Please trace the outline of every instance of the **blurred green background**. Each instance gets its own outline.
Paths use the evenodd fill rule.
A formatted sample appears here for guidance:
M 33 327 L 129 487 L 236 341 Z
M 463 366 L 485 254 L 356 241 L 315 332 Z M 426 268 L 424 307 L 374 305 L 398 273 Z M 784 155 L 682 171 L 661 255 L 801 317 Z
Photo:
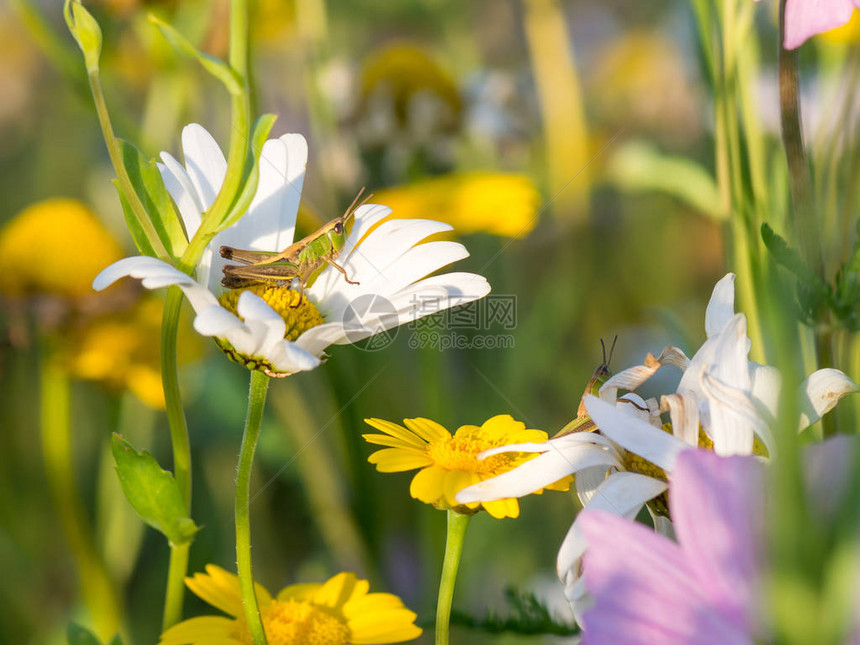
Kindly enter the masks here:
M 365 418 L 431 417 L 452 430 L 505 412 L 552 435 L 574 416 L 583 389 L 602 356 L 599 339 L 619 338 L 611 367 L 626 367 L 671 343 L 693 351 L 704 337 L 703 310 L 713 285 L 726 271 L 722 210 L 714 178 L 710 91 L 703 77 L 692 11 L 685 2 L 502 0 L 338 1 L 257 0 L 252 21 L 255 110 L 280 115 L 272 135 L 301 131 L 309 140 L 310 156 L 298 226 L 305 233 L 342 212 L 362 185 L 400 214 L 452 221 L 472 256 L 455 268 L 486 274 L 496 293 L 516 296 L 516 325 L 461 333 L 512 336 L 513 346 L 499 349 L 414 349 L 415 330 L 402 327 L 391 345 L 379 351 L 335 346 L 323 368 L 273 383 L 251 489 L 255 576 L 273 591 L 296 581 L 321 581 L 345 568 L 370 578 L 374 590 L 397 592 L 425 625 L 432 623 L 444 541 L 445 515 L 408 497 L 410 474 L 382 475 L 365 461 L 372 450 L 361 438 Z M 39 430 L 39 363 L 47 343 L 61 342 L 73 363 L 94 323 L 93 308 L 9 288 L 3 303 L 4 342 L 0 351 L 0 571 L 0 643 L 61 643 L 69 619 L 88 623 L 73 559 L 48 485 Z M 89 206 L 128 254 L 133 254 L 79 56 L 56 3 L 15 0 L 0 7 L 0 225 L 34 202 L 56 197 L 74 198 Z M 118 314 L 133 327 L 135 360 L 74 381 L 71 391 L 74 475 L 102 557 L 121 593 L 132 643 L 155 643 L 160 626 L 168 550 L 163 538 L 137 521 L 115 483 L 109 451 L 110 432 L 118 431 L 170 467 L 170 441 L 164 414 L 123 371 L 158 360 L 158 324 L 132 326 L 140 317 L 125 300 Z M 117 135 L 134 142 L 150 157 L 165 149 L 178 157 L 181 126 L 200 122 L 226 145 L 229 101 L 222 88 L 191 61 L 172 52 L 145 16 L 153 11 L 215 56 L 226 55 L 227 3 L 221 0 L 96 0 L 87 4 L 104 29 L 103 77 Z M 190 573 L 210 563 L 233 569 L 233 482 L 247 395 L 248 373 L 193 334 L 186 314 L 180 340 L 184 362 L 181 376 L 194 460 L 193 518 L 203 527 L 191 550 Z M 554 572 L 556 552 L 577 510 L 573 495 L 553 492 L 523 500 L 520 519 L 499 521 L 480 514 L 469 530 L 453 607 L 476 616 L 505 611 L 504 587 L 536 592 L 564 622 L 571 620 Z M 13 285 L 41 263 L 75 263 L 90 252 L 85 244 L 50 241 L 49 230 L 15 263 L 3 265 Z M 552 637 L 494 636 L 455 627 L 453 642 L 557 642 Z M 761 110 L 765 127 L 777 127 L 772 87 L 762 81 Z M 772 11 L 759 11 L 761 33 L 774 37 Z M 189 592 L 185 616 L 211 611 Z M 664 391 L 674 376 L 662 375 L 648 387 Z M 495 177 L 492 189 L 473 182 Z M 128 342 L 108 352 L 131 352 Z

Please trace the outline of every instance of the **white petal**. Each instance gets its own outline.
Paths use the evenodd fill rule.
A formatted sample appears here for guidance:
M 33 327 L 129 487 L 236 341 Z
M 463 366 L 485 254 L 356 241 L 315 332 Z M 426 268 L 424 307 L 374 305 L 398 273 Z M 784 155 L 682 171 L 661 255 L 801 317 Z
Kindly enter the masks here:
M 226 173 L 226 161 L 220 148 L 212 136 L 201 126 L 197 124 L 189 124 L 182 131 L 182 144 L 186 168 L 191 181 L 199 197 L 204 210 L 208 209 L 214 201 Z
M 300 347 L 306 351 L 314 355 L 319 355 L 329 346 L 344 340 L 346 332 L 344 325 L 340 322 L 330 322 L 312 328 L 303 333 L 295 342 Z
M 263 300 L 258 296 L 246 290 L 240 295 L 237 305 L 237 314 L 242 318 L 256 340 L 257 346 L 251 353 L 255 354 L 259 352 L 266 354 L 273 347 L 283 339 L 286 331 L 286 326 L 282 317 Z
M 751 393 L 754 400 L 765 410 L 769 413 L 771 419 L 777 419 L 779 398 L 781 387 L 781 375 L 778 369 L 771 366 L 750 362 L 749 364 L 751 383 Z
M 669 411 L 674 436 L 694 447 L 698 446 L 699 424 L 699 398 L 689 393 L 678 393 L 661 397 L 662 405 Z
M 366 280 L 368 287 L 376 293 L 386 296 L 395 293 L 445 266 L 470 256 L 463 244 L 449 241 L 438 241 L 419 244 L 386 265 L 376 264 L 379 272 L 361 279 L 363 287 Z M 361 246 L 353 255 L 362 251 Z
M 713 376 L 714 368 L 702 374 L 702 389 L 708 400 L 708 422 L 705 428 L 709 433 L 714 443 L 714 451 L 720 455 L 752 455 L 754 433 L 761 433 L 761 428 L 766 425 L 760 416 L 748 392 L 740 388 L 733 387 Z
M 182 272 L 171 265 L 156 258 L 145 256 L 133 256 L 117 261 L 103 270 L 95 279 L 92 287 L 97 290 L 102 290 L 120 278 L 127 276 L 140 279 L 143 286 L 148 289 L 156 289 L 175 285 L 180 287 L 196 311 L 200 311 L 212 305 L 217 305 L 217 298 L 207 289 Z
M 706 309 L 705 322 L 706 336 L 709 338 L 720 332 L 734 315 L 734 286 L 735 274 L 729 273 L 716 284 Z
M 586 506 L 597 493 L 599 486 L 617 470 L 608 470 L 604 467 L 594 467 L 581 470 L 576 474 L 575 481 L 575 486 L 577 497 L 582 505 Z
M 257 191 L 248 213 L 240 222 L 247 220 L 252 223 L 255 230 L 244 248 L 258 250 L 281 251 L 293 242 L 295 225 L 299 206 L 308 157 L 308 145 L 303 135 L 291 133 L 283 135 L 279 139 L 267 141 L 264 145 L 260 162 L 260 176 Z
M 645 503 L 664 492 L 667 488 L 666 482 L 635 473 L 620 472 L 612 475 L 601 484 L 586 508 L 606 511 L 632 520 Z M 566 589 L 565 593 L 569 600 L 576 601 L 582 591 L 577 592 L 580 577 L 580 561 L 588 546 L 575 520 L 560 547 L 557 559 L 557 572 Z
M 554 445 L 541 455 L 529 460 L 512 470 L 464 489 L 457 494 L 457 500 L 461 503 L 495 500 L 523 496 L 550 485 L 569 475 L 586 468 L 602 465 L 608 468 L 621 465 L 607 449 L 583 443 L 563 450 Z
M 841 371 L 831 368 L 825 368 L 812 373 L 801 385 L 800 390 L 801 411 L 800 428 L 802 429 L 814 423 L 834 407 L 843 396 L 860 391 L 860 386 Z
M 275 368 L 280 372 L 291 373 L 303 371 L 309 371 L 315 368 L 321 364 L 321 360 L 316 356 L 308 352 L 292 342 L 285 340 L 279 342 L 267 352 L 266 357 Z
M 202 335 L 209 337 L 225 337 L 231 332 L 235 330 L 244 328 L 244 324 L 240 319 L 220 305 L 214 305 L 198 312 L 193 324 L 196 331 Z
M 678 454 L 683 450 L 690 449 L 689 445 L 667 433 L 608 404 L 589 394 L 585 399 L 587 411 L 602 433 L 622 447 L 644 458 L 667 472 L 671 472 Z
M 166 188 L 177 205 L 184 224 L 188 239 L 192 238 L 199 228 L 201 221 L 201 215 L 205 209 L 185 169 L 176 159 L 166 152 L 161 152 L 162 163 L 157 164 Z

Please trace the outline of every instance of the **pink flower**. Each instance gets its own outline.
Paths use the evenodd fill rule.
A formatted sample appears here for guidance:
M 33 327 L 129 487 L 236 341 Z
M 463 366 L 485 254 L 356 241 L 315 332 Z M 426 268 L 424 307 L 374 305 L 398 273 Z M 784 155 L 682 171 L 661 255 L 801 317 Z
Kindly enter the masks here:
M 670 485 L 670 506 L 677 538 L 676 543 L 642 525 L 602 511 L 583 511 L 578 521 L 589 545 L 584 562 L 585 583 L 594 603 L 583 615 L 584 645 L 603 643 L 693 645 L 754 643 L 768 638 L 766 615 L 761 604 L 760 582 L 764 563 L 765 466 L 755 457 L 740 456 L 722 457 L 705 450 L 688 450 L 679 454 Z M 827 500 L 826 508 L 813 504 L 822 522 L 833 519 L 854 452 L 852 439 L 842 436 L 808 449 L 805 472 L 811 500 Z
M 855 7 L 860 7 L 860 0 L 787 0 L 785 18 L 785 32 L 784 45 L 786 49 L 793 49 L 798 47 L 810 37 L 843 25 L 849 21 Z

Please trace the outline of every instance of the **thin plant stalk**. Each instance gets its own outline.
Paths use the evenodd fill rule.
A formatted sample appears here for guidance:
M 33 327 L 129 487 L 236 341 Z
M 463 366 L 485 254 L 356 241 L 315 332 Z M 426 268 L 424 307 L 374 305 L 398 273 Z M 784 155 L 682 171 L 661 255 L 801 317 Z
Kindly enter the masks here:
M 471 516 L 458 513 L 452 509 L 447 511 L 447 528 L 446 545 L 438 597 L 435 630 L 435 645 L 449 645 L 449 631 L 451 610 L 456 577 L 462 553 L 465 535 Z
M 99 553 L 76 484 L 72 459 L 72 448 L 70 406 L 71 402 L 69 377 L 52 343 L 48 339 L 41 364 L 40 423 L 44 459 L 48 484 L 60 519 L 61 527 L 73 554 L 80 582 L 83 599 L 99 636 L 107 640 L 118 632 L 122 620 L 122 611 L 118 601 L 119 595 Z
M 267 641 L 256 597 L 252 568 L 250 530 L 250 481 L 253 462 L 259 436 L 269 381 L 269 377 L 255 369 L 251 374 L 247 416 L 240 451 L 236 482 L 235 516 L 237 567 L 242 601 L 245 615 L 254 645 L 266 645 Z

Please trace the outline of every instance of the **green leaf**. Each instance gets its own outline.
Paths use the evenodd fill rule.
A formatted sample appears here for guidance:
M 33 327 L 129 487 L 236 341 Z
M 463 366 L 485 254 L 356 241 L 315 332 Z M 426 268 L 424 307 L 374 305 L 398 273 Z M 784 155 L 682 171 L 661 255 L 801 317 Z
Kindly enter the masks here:
M 121 139 L 116 139 L 119 145 L 123 163 L 130 180 L 142 203 L 159 237 L 173 260 L 181 257 L 188 243 L 181 222 L 154 160 L 149 160 L 132 144 Z M 123 205 L 127 213 L 132 212 Z M 134 238 L 140 249 L 137 237 Z
M 144 522 L 164 534 L 173 546 L 189 543 L 199 529 L 187 515 L 179 488 L 172 474 L 162 469 L 154 458 L 146 452 L 138 452 L 116 432 L 112 438 L 112 449 L 120 482 L 126 497 Z
M 131 234 L 136 247 L 143 255 L 158 256 L 146 235 L 128 200 L 125 195 L 119 181 L 115 178 L 112 182 L 117 190 L 127 226 Z
M 830 307 L 834 306 L 830 288 L 805 262 L 798 251 L 794 249 L 765 222 L 761 227 L 762 240 L 776 263 L 782 266 L 792 273 L 797 279 L 797 294 L 803 317 L 807 323 L 814 323 L 821 305 L 826 302 Z
M 504 593 L 507 601 L 511 608 L 510 616 L 502 617 L 492 610 L 483 618 L 478 618 L 454 609 L 451 614 L 451 623 L 475 630 L 496 634 L 506 632 L 528 635 L 549 634 L 560 636 L 571 636 L 579 633 L 579 627 L 555 616 L 533 593 L 520 591 L 512 588 L 507 588 Z
M 715 221 L 725 221 L 729 214 L 722 207 L 722 202 L 717 185 L 710 172 L 691 159 L 664 155 L 651 144 L 635 140 L 626 144 L 613 155 L 608 165 L 607 174 L 609 179 L 622 189 L 633 191 L 657 191 L 666 193 L 686 203 Z
M 197 49 L 193 44 L 173 27 L 152 14 L 148 15 L 150 22 L 157 26 L 170 44 L 179 51 L 184 53 L 196 59 L 210 74 L 223 83 L 231 95 L 238 96 L 244 91 L 240 77 L 225 63 L 221 60 Z
M 108 644 L 109 645 L 123 645 L 123 643 L 121 638 L 117 633 L 111 640 Z
M 68 27 L 83 53 L 87 70 L 94 71 L 98 70 L 102 41 L 102 35 L 101 30 L 96 20 L 83 6 L 79 0 L 66 0 L 64 7 L 64 16 Z
M 102 645 L 99 639 L 88 629 L 75 622 L 71 622 L 67 629 L 67 637 L 68 645 Z
M 266 114 L 259 117 L 255 122 L 252 128 L 251 135 L 250 153 L 246 165 L 243 180 L 243 188 L 221 225 L 217 227 L 216 232 L 230 226 L 240 219 L 249 207 L 256 193 L 259 176 L 259 162 L 263 146 L 267 139 L 277 117 L 271 114 Z

